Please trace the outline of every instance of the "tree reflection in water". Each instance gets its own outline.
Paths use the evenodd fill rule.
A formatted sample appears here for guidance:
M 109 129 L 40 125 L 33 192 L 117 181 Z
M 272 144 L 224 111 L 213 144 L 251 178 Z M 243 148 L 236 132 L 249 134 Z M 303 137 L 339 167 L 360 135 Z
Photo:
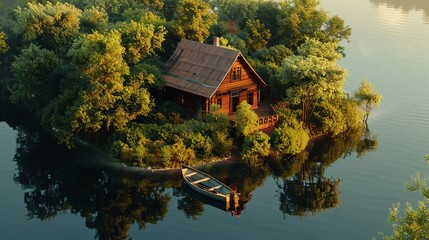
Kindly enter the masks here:
M 401 0 L 370 0 L 370 2 L 378 6 L 378 5 L 383 4 L 387 4 L 388 6 L 402 9 L 402 11 L 407 12 L 411 11 L 412 10 L 423 10 L 425 14 L 426 17 L 429 17 L 429 1 L 425 0 L 405 0 L 407 1 Z M 429 21 L 429 18 L 427 18 L 426 21 Z
M 181 179 L 177 177 L 169 180 L 131 177 L 126 177 L 105 172 L 97 168 L 91 168 L 75 165 L 72 154 L 66 155 L 67 151 L 60 145 L 56 144 L 54 139 L 39 131 L 33 132 L 18 127 L 17 148 L 14 160 L 19 167 L 13 179 L 25 189 L 24 200 L 29 218 L 48 220 L 53 218 L 60 212 L 68 211 L 74 214 L 78 214 L 85 218 L 87 227 L 96 230 L 96 237 L 100 239 L 126 239 L 131 224 L 138 224 L 139 228 L 145 228 L 147 223 L 155 224 L 160 220 L 164 218 L 168 211 L 168 203 L 171 198 L 164 189 L 181 184 Z
M 289 159 L 284 159 L 272 160 L 270 164 L 278 187 L 278 196 L 280 203 L 280 209 L 284 214 L 284 218 L 286 215 L 306 216 L 310 213 L 314 215 L 325 209 L 337 207 L 340 203 L 339 198 L 339 192 L 338 188 L 341 181 L 340 179 L 330 178 L 325 177 L 325 170 L 338 159 L 346 157 L 356 151 L 357 157 L 361 157 L 368 151 L 376 150 L 378 143 L 377 138 L 366 129 L 364 132 L 350 132 L 334 138 L 325 138 L 312 143 L 305 151 Z
M 165 189 L 172 189 L 177 200 L 177 208 L 183 211 L 188 218 L 195 219 L 204 213 L 206 203 L 228 212 L 224 205 L 219 207 L 187 191 L 182 186 L 182 180 L 179 174 L 149 176 L 111 171 L 96 165 L 94 167 L 84 166 L 80 163 L 88 161 L 89 153 L 79 150 L 68 151 L 62 145 L 58 145 L 53 137 L 38 130 L 29 130 L 16 125 L 18 131 L 16 153 L 14 159 L 17 164 L 17 171 L 14 175 L 15 182 L 19 183 L 25 191 L 24 200 L 29 218 L 48 220 L 65 211 L 85 217 L 87 227 L 96 231 L 96 239 L 126 239 L 131 225 L 136 223 L 142 230 L 148 223 L 155 224 L 165 217 L 168 211 L 168 204 L 172 197 Z M 363 156 L 366 152 L 377 148 L 377 137 L 367 131 L 364 135 L 360 132 L 346 134 L 333 139 L 328 138 L 312 143 L 307 150 L 291 158 L 264 161 L 260 163 L 252 163 L 236 162 L 207 166 L 202 169 L 238 191 L 245 197 L 262 185 L 268 176 L 273 175 L 278 185 L 278 198 L 280 202 L 280 210 L 285 214 L 303 216 L 317 213 L 321 210 L 339 206 L 339 194 L 338 187 L 341 181 L 337 179 L 325 177 L 325 170 L 338 159 L 356 152 L 358 156 Z M 245 198 L 237 210 L 244 210 Z

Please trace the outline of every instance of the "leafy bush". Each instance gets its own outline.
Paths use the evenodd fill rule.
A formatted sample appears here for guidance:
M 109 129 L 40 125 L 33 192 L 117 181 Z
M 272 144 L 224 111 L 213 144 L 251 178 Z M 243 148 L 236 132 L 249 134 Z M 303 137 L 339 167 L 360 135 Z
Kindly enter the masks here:
M 258 121 L 258 117 L 255 112 L 251 109 L 251 105 L 250 105 L 245 101 L 244 101 L 237 106 L 237 113 L 236 111 L 237 119 L 237 123 L 236 127 L 238 136 L 248 136 L 258 131 L 259 125 Z
M 119 158 L 126 163 L 130 164 L 133 166 L 137 166 L 141 167 L 145 166 L 144 160 L 147 154 L 146 144 L 151 140 L 147 139 L 141 131 L 136 131 L 132 128 L 127 128 L 121 132 L 119 139 L 115 140 L 112 147 L 111 154 L 115 157 Z
M 175 143 L 172 145 L 168 145 L 164 146 L 161 148 L 161 152 L 162 160 L 164 167 L 180 167 L 180 164 L 190 164 L 194 159 L 195 161 L 195 154 L 193 150 L 189 148 L 186 148 L 185 144 L 183 143 L 182 139 L 178 138 L 177 138 Z
M 329 102 L 322 102 L 316 105 L 314 116 L 312 123 L 316 125 L 320 129 L 324 132 L 328 132 L 333 134 L 335 136 L 341 133 L 351 129 L 355 129 L 363 127 L 360 112 L 357 105 L 354 101 L 347 99 L 341 99 L 341 100 Z
M 234 148 L 233 141 L 228 135 L 225 131 L 223 131 L 215 133 L 212 139 L 213 145 L 213 153 L 217 155 L 227 157 L 225 156 L 230 156 L 233 149 Z
M 271 142 L 272 146 L 282 154 L 296 154 L 302 151 L 307 145 L 309 140 L 309 136 L 307 132 L 303 127 L 302 122 L 298 122 L 295 118 L 288 118 L 288 121 L 283 122 L 276 127 L 272 133 L 271 138 Z
M 265 157 L 269 155 L 270 151 L 270 149 L 269 136 L 262 132 L 257 131 L 251 135 L 246 136 L 244 139 L 243 147 L 242 152 L 242 156 L 244 160 L 253 161 L 255 161 L 261 157 Z
M 195 133 L 188 135 L 185 139 L 185 144 L 195 152 L 195 155 L 199 158 L 206 159 L 212 155 L 212 149 L 213 149 L 212 145 L 212 141 L 209 136 L 204 136 L 200 133 Z

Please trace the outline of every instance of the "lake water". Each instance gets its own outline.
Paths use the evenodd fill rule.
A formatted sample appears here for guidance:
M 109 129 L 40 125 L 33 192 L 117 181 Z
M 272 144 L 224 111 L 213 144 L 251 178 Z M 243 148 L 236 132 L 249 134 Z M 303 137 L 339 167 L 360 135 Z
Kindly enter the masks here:
M 346 44 L 347 57 L 340 64 L 349 71 L 346 88 L 350 92 L 356 90 L 363 78 L 367 78 L 384 96 L 381 107 L 373 112 L 369 120 L 370 140 L 365 142 L 353 135 L 333 141 L 324 140 L 316 144 L 307 152 L 293 159 L 272 162 L 267 166 L 251 170 L 237 163 L 229 162 L 205 169 L 213 175 L 245 192 L 251 192 L 253 197 L 245 206 L 239 218 L 199 198 L 184 188 L 178 171 L 150 177 L 134 169 L 128 169 L 116 164 L 101 153 L 84 144 L 69 152 L 56 144 L 54 139 L 25 122 L 27 118 L 15 114 L 14 110 L 0 106 L 0 229 L 1 239 L 172 239 L 234 239 L 370 239 L 379 232 L 392 233 L 391 226 L 387 221 L 389 210 L 393 203 L 410 201 L 414 206 L 421 196 L 404 190 L 404 184 L 416 172 L 429 177 L 429 167 L 423 159 L 429 148 L 429 0 L 321 0 L 321 6 L 332 14 L 341 16 L 353 30 L 350 44 Z

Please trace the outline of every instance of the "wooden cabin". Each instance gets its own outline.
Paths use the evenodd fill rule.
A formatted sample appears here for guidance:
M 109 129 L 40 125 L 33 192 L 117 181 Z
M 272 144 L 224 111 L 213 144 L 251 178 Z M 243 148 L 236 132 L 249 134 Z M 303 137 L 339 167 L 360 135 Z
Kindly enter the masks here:
M 197 114 L 209 112 L 212 104 L 217 104 L 221 106 L 221 111 L 227 114 L 232 114 L 236 112 L 237 107 L 241 102 L 246 101 L 252 106 L 252 109 L 259 109 L 261 101 L 261 89 L 267 86 L 267 85 L 251 66 L 239 51 L 218 46 L 220 41 L 216 38 L 213 45 L 182 39 L 178 45 L 174 53 L 166 63 L 165 68 L 165 72 L 163 76 L 166 88 L 166 98 L 177 103 L 189 112 Z

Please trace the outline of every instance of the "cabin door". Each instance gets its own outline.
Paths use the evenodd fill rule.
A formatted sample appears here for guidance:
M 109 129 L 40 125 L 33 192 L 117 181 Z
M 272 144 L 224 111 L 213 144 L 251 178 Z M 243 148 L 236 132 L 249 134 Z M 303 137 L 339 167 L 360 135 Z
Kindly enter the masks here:
M 239 104 L 239 91 L 232 91 L 231 94 L 231 111 L 232 113 L 236 112 L 237 108 L 237 107 Z

